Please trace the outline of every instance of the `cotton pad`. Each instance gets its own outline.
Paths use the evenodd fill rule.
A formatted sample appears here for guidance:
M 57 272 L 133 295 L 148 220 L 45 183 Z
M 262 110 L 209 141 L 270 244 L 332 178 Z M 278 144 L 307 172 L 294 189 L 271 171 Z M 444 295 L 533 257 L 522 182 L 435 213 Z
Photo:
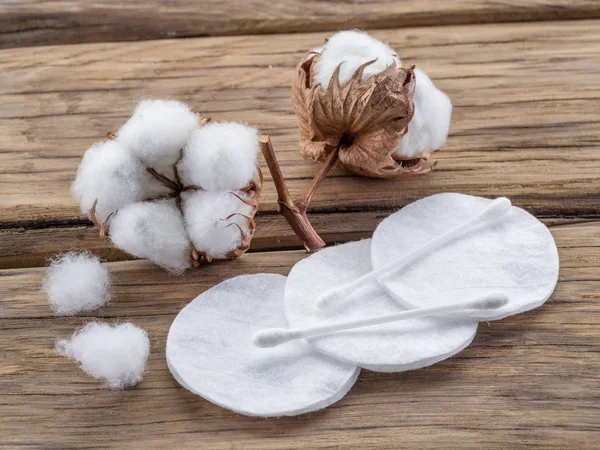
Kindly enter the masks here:
M 43 283 L 43 288 L 49 299 L 52 308 L 57 315 L 71 315 L 78 312 L 92 310 L 100 307 L 109 301 L 110 297 L 111 280 L 108 271 L 98 258 L 89 253 L 83 252 L 79 253 L 70 252 L 50 261 Z
M 551 296 L 558 279 L 559 260 L 555 242 L 547 227 L 523 209 L 513 206 L 503 218 L 480 226 L 436 250 L 428 253 L 397 273 L 382 278 L 382 285 L 398 303 L 410 308 L 424 308 L 452 303 L 496 291 L 505 293 L 510 300 L 507 305 L 499 309 L 479 312 L 472 316 L 482 320 L 494 320 L 529 310 L 541 305 Z M 384 220 L 375 231 L 371 248 L 371 259 L 375 269 L 383 266 L 475 216 L 491 203 L 490 199 L 452 193 L 434 195 L 412 203 Z
M 121 389 L 135 385 L 141 380 L 150 351 L 149 339 L 145 330 L 130 323 L 114 325 L 102 323 L 92 322 L 75 332 L 70 340 L 57 340 L 56 348 L 62 355 L 77 361 L 85 372 L 94 377 L 104 380 L 108 386 L 114 389 Z
M 472 319 L 437 317 L 427 317 L 339 332 L 329 335 L 310 338 L 311 344 L 320 351 L 332 357 L 373 371 L 392 372 L 420 368 L 445 359 L 457 353 L 469 345 L 476 333 L 478 322 Z M 300 328 L 322 324 L 396 313 L 405 309 L 399 305 L 382 290 L 361 294 L 361 290 L 344 300 L 342 304 L 325 309 L 319 308 L 316 302 L 322 293 L 352 281 L 372 270 L 370 259 L 371 240 L 367 239 L 324 249 L 297 263 L 290 272 L 285 288 L 285 313 L 291 327 Z
M 360 371 L 356 366 L 332 359 L 316 351 L 308 342 L 301 340 L 287 343 L 276 348 L 265 349 L 254 346 L 251 338 L 257 330 L 270 327 L 288 327 L 283 310 L 283 298 L 286 277 L 270 274 L 259 274 L 236 277 L 223 282 L 200 295 L 180 312 L 171 326 L 167 340 L 166 356 L 169 367 L 175 379 L 187 389 L 222 407 L 250 416 L 292 416 L 321 409 L 341 399 L 349 391 Z

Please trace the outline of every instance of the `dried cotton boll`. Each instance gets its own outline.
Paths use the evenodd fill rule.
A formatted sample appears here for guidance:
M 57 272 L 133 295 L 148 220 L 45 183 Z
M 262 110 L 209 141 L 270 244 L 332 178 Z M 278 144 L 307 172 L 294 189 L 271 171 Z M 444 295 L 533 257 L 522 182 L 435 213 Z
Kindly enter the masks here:
M 89 216 L 89 212 L 97 198 L 96 215 L 101 222 L 105 220 L 109 214 L 126 205 L 142 200 L 149 192 L 164 191 L 148 173 L 138 159 L 123 147 L 118 141 L 107 141 L 94 144 L 91 148 L 87 150 L 78 169 L 76 177 L 71 189 L 74 198 L 80 202 L 82 212 Z
M 112 389 L 121 389 L 135 385 L 141 381 L 142 377 L 150 351 L 149 339 L 145 330 L 130 323 L 115 325 L 91 322 L 87 324 L 81 329 L 75 332 L 70 340 L 57 340 L 56 348 L 61 354 L 78 362 L 82 370 L 94 377 L 105 381 Z
M 206 254 L 209 258 L 216 259 L 229 258 L 230 254 L 241 246 L 246 248 L 249 243 L 245 237 L 250 236 L 254 223 L 251 217 L 254 207 L 243 202 L 240 198 L 246 199 L 245 193 L 239 192 L 235 193 L 229 192 L 196 191 L 182 194 L 183 208 L 186 227 L 193 245 L 197 251 Z
M 426 74 L 421 69 L 415 69 L 416 81 L 414 96 L 414 115 L 408 126 L 408 130 L 394 155 L 400 157 L 411 157 L 417 154 L 434 151 L 440 148 L 446 141 L 448 134 L 451 120 L 452 104 L 448 96 L 437 88 Z
M 187 184 L 192 184 L 209 191 L 230 190 L 237 190 L 247 186 L 256 174 L 256 160 L 259 150 L 259 134 L 256 129 L 239 123 L 209 123 L 209 124 L 193 132 L 191 137 L 183 152 L 183 157 L 178 166 L 179 173 L 183 181 Z
M 89 311 L 100 307 L 109 301 L 111 284 L 110 277 L 108 271 L 98 258 L 88 253 L 79 253 L 71 252 L 52 260 L 47 270 L 42 286 L 49 299 L 52 308 L 57 315 L 71 315 L 81 311 Z
M 179 274 L 191 267 L 190 256 L 190 243 L 183 223 L 183 219 L 174 199 L 148 202 L 141 202 L 129 205 L 119 210 L 117 214 L 111 218 L 110 227 L 110 237 L 114 245 L 124 251 L 139 258 L 146 258 L 158 265 L 175 274 Z
M 314 84 L 320 83 L 322 88 L 326 89 L 337 67 L 342 64 L 339 74 L 340 85 L 344 86 L 350 79 L 361 65 L 372 60 L 377 60 L 372 64 L 366 67 L 362 75 L 362 80 L 365 81 L 374 75 L 382 72 L 388 67 L 395 63 L 397 68 L 401 66 L 401 61 L 395 51 L 387 45 L 367 33 L 356 30 L 340 31 L 330 37 L 323 47 L 312 73 Z
M 132 152 L 139 157 L 143 164 L 166 176 L 173 177 L 173 167 L 180 157 L 181 150 L 186 144 L 193 130 L 198 127 L 198 121 L 195 113 L 184 103 L 172 100 L 143 100 L 136 108 L 132 116 L 121 128 L 117 134 L 117 140 Z

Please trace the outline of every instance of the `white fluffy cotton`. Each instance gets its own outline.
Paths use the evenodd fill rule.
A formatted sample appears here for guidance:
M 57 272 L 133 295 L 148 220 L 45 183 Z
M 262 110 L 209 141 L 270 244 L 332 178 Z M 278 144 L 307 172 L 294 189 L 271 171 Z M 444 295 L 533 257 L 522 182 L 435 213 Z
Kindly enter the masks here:
M 104 380 L 112 389 L 121 389 L 135 385 L 141 381 L 142 377 L 150 351 L 149 339 L 145 330 L 130 323 L 114 325 L 93 322 L 87 324 L 81 329 L 75 332 L 70 340 L 57 340 L 56 348 L 61 354 L 78 362 L 82 370 L 92 376 Z
M 363 81 L 383 71 L 395 62 L 397 67 L 401 67 L 401 61 L 395 51 L 387 45 L 367 33 L 356 30 L 340 31 L 330 37 L 323 47 L 320 55 L 313 69 L 313 77 L 314 83 L 320 83 L 324 90 L 328 86 L 335 69 L 342 63 L 339 75 L 340 85 L 345 85 L 361 65 L 372 60 L 377 60 L 365 68 L 362 77 Z
M 259 150 L 259 135 L 257 129 L 238 123 L 211 123 L 193 132 L 185 148 L 183 157 L 178 167 L 181 178 L 187 184 L 197 185 L 203 189 L 212 191 L 225 190 L 237 190 L 243 188 L 252 180 L 256 173 L 256 160 Z
M 148 202 L 141 202 L 130 205 L 122 209 L 111 219 L 110 228 L 110 238 L 115 246 L 134 256 L 147 259 L 175 274 L 179 274 L 189 268 L 191 263 L 189 240 L 183 222 L 182 216 L 173 199 Z
M 79 253 L 71 252 L 52 260 L 47 270 L 42 286 L 49 299 L 52 308 L 56 314 L 65 315 L 71 315 L 81 311 L 89 311 L 100 307 L 109 301 L 111 284 L 110 277 L 108 271 L 98 258 L 88 253 Z
M 252 211 L 252 206 L 246 204 L 230 192 L 225 191 L 219 192 L 197 191 L 183 194 L 183 204 L 185 223 L 190 238 L 197 251 L 204 252 L 213 258 L 224 258 L 230 252 L 240 246 L 242 238 L 240 227 L 246 235 L 250 232 L 248 220 L 240 215 L 231 215 L 235 213 L 249 215 Z M 240 197 L 244 198 L 245 194 L 237 192 Z
M 173 171 L 172 167 L 179 160 L 181 150 L 186 144 L 193 130 L 199 126 L 195 113 L 184 103 L 172 100 L 144 100 L 138 104 L 132 116 L 121 128 L 117 134 L 117 140 L 137 156 L 147 167 L 152 168 L 166 176 L 172 177 Z
M 449 131 L 452 108 L 452 104 L 448 96 L 443 92 L 437 89 L 429 77 L 421 69 L 415 69 L 416 81 L 414 96 L 414 115 L 408 126 L 408 132 L 403 138 L 394 156 L 409 157 L 422 152 L 428 152 L 437 150 L 445 143 Z
M 71 188 L 73 197 L 79 201 L 83 213 L 87 214 L 97 198 L 96 215 L 101 222 L 111 213 L 126 205 L 139 201 L 149 195 L 159 195 L 165 192 L 165 188 L 148 174 L 139 160 L 116 141 L 98 142 L 87 150 L 78 169 L 76 178 Z

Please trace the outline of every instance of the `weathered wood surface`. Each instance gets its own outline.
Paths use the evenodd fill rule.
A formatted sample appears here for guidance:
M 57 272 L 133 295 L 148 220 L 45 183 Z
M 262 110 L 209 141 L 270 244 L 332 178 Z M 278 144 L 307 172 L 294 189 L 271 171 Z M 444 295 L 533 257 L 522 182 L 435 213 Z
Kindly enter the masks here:
M 588 19 L 600 17 L 600 4 L 595 0 L 451 0 L 354 0 L 339 2 L 316 0 L 281 0 L 274 2 L 259 0 L 168 0 L 127 1 L 109 0 L 73 0 L 21 0 L 0 3 L 0 48 L 35 45 L 78 43 L 202 36 L 321 31 L 345 28 L 386 28 L 411 26 L 541 20 Z
M 360 232 L 370 232 L 383 215 L 411 201 L 436 192 L 453 191 L 488 196 L 507 195 L 517 204 L 544 218 L 557 216 L 598 217 L 598 199 L 600 195 L 599 107 L 600 78 L 596 76 L 600 61 L 600 29 L 595 21 L 579 21 L 387 30 L 375 33 L 399 49 L 406 62 L 413 62 L 426 69 L 439 86 L 450 94 L 455 105 L 451 135 L 446 147 L 435 156 L 439 164 L 432 174 L 390 182 L 359 178 L 337 171 L 320 187 L 311 207 L 320 233 L 342 240 L 340 228 L 353 235 L 352 216 L 357 211 L 368 220 L 357 219 Z M 246 121 L 271 134 L 292 194 L 297 196 L 320 167 L 315 162 L 302 160 L 297 150 L 297 130 L 288 92 L 293 67 L 306 49 L 324 40 L 325 33 L 259 37 L 232 37 L 111 44 L 96 44 L 0 51 L 0 225 L 2 254 L 14 255 L 22 245 L 40 249 L 45 255 L 57 252 L 50 235 L 80 243 L 85 221 L 68 191 L 83 150 L 125 121 L 137 101 L 144 96 L 180 98 L 218 119 Z M 275 214 L 275 192 L 268 175 L 258 218 L 265 233 L 255 244 L 257 249 L 291 245 L 286 236 L 274 234 L 271 230 L 287 232 L 282 219 Z M 89 244 L 106 256 L 116 255 L 94 237 Z
M 597 237 L 600 232 L 600 222 L 552 227 L 561 259 L 560 284 L 549 302 L 537 310 L 495 322 L 481 324 L 475 342 L 456 357 L 424 369 L 397 374 L 379 374 L 363 371 L 356 385 L 343 400 L 322 412 L 275 420 L 251 419 L 229 412 L 187 392 L 171 378 L 164 359 L 165 341 L 170 323 L 181 308 L 195 296 L 224 279 L 243 273 L 268 272 L 286 274 L 294 263 L 305 256 L 304 251 L 251 253 L 234 262 L 215 264 L 175 279 L 144 261 L 117 262 L 108 264 L 116 282 L 115 298 L 110 305 L 84 317 L 54 318 L 39 287 L 43 268 L 0 270 L 0 409 L 0 443 L 8 447 L 20 445 L 48 448 L 63 448 L 111 446 L 121 448 L 237 448 L 252 449 L 360 447 L 376 449 L 393 448 L 493 448 L 596 449 L 600 431 L 598 389 L 600 382 L 600 257 Z M 137 388 L 121 392 L 110 392 L 57 354 L 53 347 L 56 338 L 68 336 L 91 317 L 112 321 L 131 319 L 150 332 L 152 353 L 145 379 Z
M 174 0 L 169 2 L 47 1 L 24 0 L 0 5 L 0 71 L 0 421 L 0 448 L 315 448 L 506 448 L 597 449 L 600 437 L 600 134 L 600 20 L 513 23 L 396 29 L 405 26 L 564 19 L 600 18 L 600 3 L 592 0 L 427 1 L 259 2 Z M 222 280 L 241 274 L 263 272 L 287 274 L 294 263 L 307 255 L 301 251 L 274 251 L 299 247 L 285 221 L 276 214 L 275 191 L 267 175 L 252 252 L 233 262 L 208 265 L 175 278 L 144 261 L 122 261 L 128 257 L 101 240 L 67 193 L 83 151 L 110 130 L 115 131 L 141 97 L 176 97 L 219 119 L 245 121 L 271 134 L 292 194 L 298 195 L 320 166 L 301 159 L 296 146 L 298 135 L 289 97 L 293 67 L 307 49 L 321 42 L 328 33 L 305 33 L 354 26 L 391 29 L 374 33 L 397 48 L 406 62 L 424 68 L 455 103 L 451 135 L 432 174 L 393 182 L 363 179 L 335 170 L 316 194 L 310 219 L 328 243 L 368 237 L 381 219 L 407 203 L 432 193 L 453 191 L 488 196 L 506 195 L 548 224 L 559 246 L 561 265 L 559 286 L 548 303 L 534 311 L 481 326 L 473 344 L 458 356 L 425 369 L 398 374 L 376 374 L 364 370 L 349 396 L 324 411 L 294 418 L 259 420 L 233 414 L 185 391 L 171 378 L 164 359 L 165 338 L 174 316 L 194 297 Z M 53 342 L 93 318 L 110 321 L 130 320 L 148 329 L 152 352 L 145 380 L 133 390 L 112 392 L 56 354 Z M 107 259 L 116 284 L 113 302 L 103 309 L 77 317 L 53 317 L 40 287 L 44 258 L 69 249 L 89 249 Z M 301 34 L 109 43 L 105 41 L 224 34 L 290 32 Z M 91 41 L 104 43 L 11 49 L 17 46 Z

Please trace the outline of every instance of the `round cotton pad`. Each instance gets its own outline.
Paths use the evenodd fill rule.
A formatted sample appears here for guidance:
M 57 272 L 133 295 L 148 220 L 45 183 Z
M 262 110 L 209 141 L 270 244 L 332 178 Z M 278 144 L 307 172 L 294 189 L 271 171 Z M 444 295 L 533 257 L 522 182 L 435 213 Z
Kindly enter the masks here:
M 382 279 L 383 286 L 394 299 L 406 307 L 430 307 L 453 303 L 493 292 L 504 292 L 510 300 L 506 306 L 495 310 L 482 311 L 472 315 L 481 320 L 495 320 L 540 306 L 551 296 L 558 279 L 559 260 L 555 242 L 547 227 L 523 209 L 513 206 L 503 218 L 470 230 L 459 238 L 421 257 L 393 275 Z M 375 231 L 371 248 L 372 263 L 375 269 L 383 266 L 475 216 L 491 203 L 490 199 L 452 193 L 445 193 L 431 196 L 410 204 L 384 220 Z
M 350 390 L 360 371 L 356 366 L 337 361 L 319 353 L 306 341 L 298 340 L 268 349 L 256 347 L 252 342 L 253 333 L 263 328 L 288 327 L 283 310 L 283 297 L 286 278 L 280 275 L 260 274 L 235 277 L 223 282 L 200 295 L 180 312 L 171 326 L 167 340 L 166 353 L 167 362 L 175 379 L 189 390 L 216 404 L 239 413 L 252 416 L 292 416 L 321 409 L 341 399 Z
M 414 369 L 430 365 L 454 355 L 469 345 L 476 333 L 478 322 L 472 319 L 442 318 L 426 317 L 338 332 L 330 335 L 309 338 L 310 342 L 320 351 L 339 360 L 355 364 L 373 371 L 390 372 Z M 292 327 L 299 328 L 329 323 L 397 313 L 405 309 L 394 302 L 381 288 L 378 292 L 361 295 L 363 288 L 337 305 L 331 305 L 323 309 L 317 308 L 317 300 L 322 293 L 351 281 L 371 271 L 370 252 L 371 239 L 324 249 L 297 263 L 289 274 L 285 289 L 285 310 L 288 321 Z

